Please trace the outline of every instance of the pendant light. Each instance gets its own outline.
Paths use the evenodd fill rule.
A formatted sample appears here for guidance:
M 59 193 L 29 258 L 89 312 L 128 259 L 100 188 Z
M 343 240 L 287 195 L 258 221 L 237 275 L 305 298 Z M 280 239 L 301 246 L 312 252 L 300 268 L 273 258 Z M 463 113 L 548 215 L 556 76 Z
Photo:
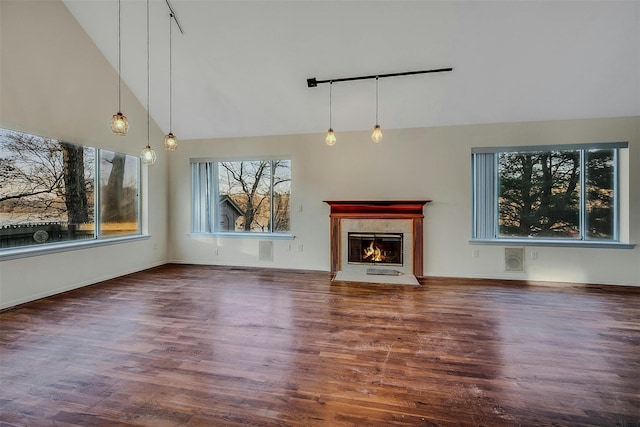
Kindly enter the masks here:
M 150 72 L 149 55 L 150 57 L 149 48 L 149 0 L 147 0 L 146 6 L 147 8 L 147 54 L 147 143 L 146 147 L 142 150 L 141 155 L 141 160 L 144 165 L 153 165 L 156 160 L 156 154 L 154 150 L 150 147 L 150 114 L 149 110 L 150 100 Z
M 334 146 L 336 143 L 336 138 L 334 132 L 332 128 L 332 86 L 333 82 L 330 82 L 330 112 L 329 110 L 330 126 L 326 136 L 325 141 L 328 146 Z
M 380 127 L 378 123 L 378 76 L 376 76 L 376 123 L 372 132 L 371 137 L 372 141 L 376 143 L 378 143 L 383 139 L 383 135 Z
M 121 113 L 121 0 L 118 0 L 118 112 L 112 117 L 111 124 L 112 132 L 120 136 L 124 136 L 128 133 L 129 126 L 127 118 Z
M 165 137 L 164 141 L 165 149 L 168 151 L 175 151 L 177 147 L 178 141 L 172 132 L 172 22 L 174 17 L 174 13 L 170 13 L 169 16 L 169 69 L 169 92 L 170 110 L 169 114 L 170 124 L 169 133 Z
M 336 141 L 335 135 L 331 126 L 332 113 L 331 110 L 331 87 L 334 82 L 344 82 L 376 78 L 376 123 L 371 134 L 371 138 L 373 142 L 378 143 L 382 141 L 383 137 L 382 131 L 378 122 L 379 102 L 379 89 L 378 82 L 379 78 L 417 75 L 421 74 L 434 73 L 449 72 L 453 70 L 452 66 L 447 68 L 443 68 L 422 70 L 382 74 L 358 76 L 319 80 L 315 77 L 307 79 L 307 86 L 310 88 L 316 88 L 319 84 L 330 83 L 330 126 L 327 133 L 325 141 L 330 146 L 335 145 Z

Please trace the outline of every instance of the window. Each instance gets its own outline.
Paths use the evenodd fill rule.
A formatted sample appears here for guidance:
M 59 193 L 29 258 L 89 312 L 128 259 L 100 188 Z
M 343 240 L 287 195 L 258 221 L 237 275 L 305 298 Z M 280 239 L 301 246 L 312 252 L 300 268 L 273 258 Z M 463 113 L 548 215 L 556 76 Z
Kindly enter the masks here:
M 139 234 L 138 204 L 139 162 L 137 157 L 92 148 L 10 130 L 0 129 L 0 249 L 17 248 L 29 246 Z M 100 187 L 96 193 L 96 182 Z
M 602 143 L 580 145 L 495 148 L 479 148 L 473 150 L 473 172 L 474 216 L 473 239 L 484 240 L 507 239 L 562 241 L 617 242 L 619 238 L 618 225 L 618 151 L 627 147 L 628 143 Z
M 139 229 L 139 212 L 138 193 L 139 161 L 137 157 L 104 150 L 100 150 L 100 162 L 99 166 L 100 186 L 100 236 L 107 237 L 137 234 Z
M 285 234 L 290 231 L 290 208 L 291 160 L 274 160 L 210 161 L 192 160 L 193 231 L 203 233 L 258 233 Z

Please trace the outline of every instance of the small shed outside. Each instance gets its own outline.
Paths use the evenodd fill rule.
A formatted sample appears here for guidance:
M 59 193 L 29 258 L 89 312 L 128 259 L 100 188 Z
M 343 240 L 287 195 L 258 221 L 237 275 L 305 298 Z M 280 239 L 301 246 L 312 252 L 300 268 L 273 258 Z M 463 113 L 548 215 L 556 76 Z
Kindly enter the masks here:
M 245 213 L 241 209 L 228 195 L 223 195 L 225 196 L 220 196 L 219 206 L 220 212 L 220 231 L 236 231 L 235 228 L 237 219 Z

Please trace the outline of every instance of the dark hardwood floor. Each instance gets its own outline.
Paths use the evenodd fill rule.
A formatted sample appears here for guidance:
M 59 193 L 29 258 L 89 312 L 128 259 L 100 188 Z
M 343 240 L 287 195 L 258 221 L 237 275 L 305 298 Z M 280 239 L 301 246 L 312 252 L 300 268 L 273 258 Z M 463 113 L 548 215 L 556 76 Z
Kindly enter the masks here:
M 420 287 L 331 282 L 329 273 L 168 265 L 24 305 L 0 314 L 0 426 L 249 426 L 640 426 L 640 289 L 588 286 L 554 288 L 459 280 L 428 280 Z

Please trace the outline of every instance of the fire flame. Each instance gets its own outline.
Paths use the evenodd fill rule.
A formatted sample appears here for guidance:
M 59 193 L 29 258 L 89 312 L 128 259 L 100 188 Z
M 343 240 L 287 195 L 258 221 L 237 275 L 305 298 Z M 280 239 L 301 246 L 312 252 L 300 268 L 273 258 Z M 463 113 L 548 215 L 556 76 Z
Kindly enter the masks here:
M 370 245 L 363 250 L 363 260 L 368 260 L 372 262 L 379 262 L 383 261 L 388 257 L 383 252 L 381 248 L 376 245 L 374 245 L 374 241 L 371 241 Z

